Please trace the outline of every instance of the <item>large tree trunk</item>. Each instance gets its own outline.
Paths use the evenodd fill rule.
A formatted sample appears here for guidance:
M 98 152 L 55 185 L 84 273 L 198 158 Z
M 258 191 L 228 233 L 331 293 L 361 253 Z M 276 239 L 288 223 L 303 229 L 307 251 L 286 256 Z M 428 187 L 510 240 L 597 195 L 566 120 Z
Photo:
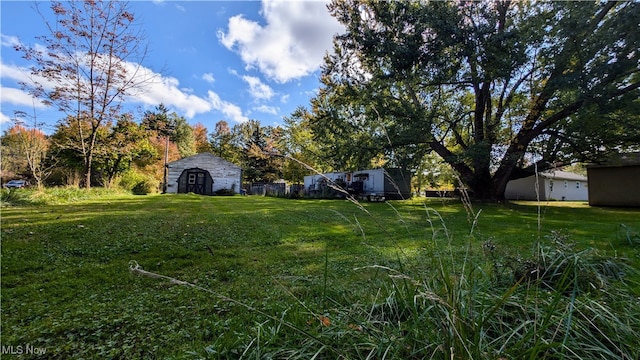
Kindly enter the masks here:
M 505 195 L 506 186 L 510 178 L 504 175 L 500 176 L 496 175 L 493 177 L 490 188 L 491 194 L 490 193 L 491 199 L 495 201 L 502 202 L 506 200 Z

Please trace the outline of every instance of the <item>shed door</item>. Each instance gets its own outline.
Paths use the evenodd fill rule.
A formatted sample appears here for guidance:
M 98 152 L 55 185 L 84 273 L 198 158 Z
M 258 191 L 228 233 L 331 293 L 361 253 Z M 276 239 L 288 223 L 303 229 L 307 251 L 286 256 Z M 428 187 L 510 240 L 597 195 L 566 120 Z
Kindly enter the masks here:
M 206 194 L 205 186 L 206 182 L 206 177 L 204 171 L 187 171 L 187 192 L 191 192 L 197 194 Z

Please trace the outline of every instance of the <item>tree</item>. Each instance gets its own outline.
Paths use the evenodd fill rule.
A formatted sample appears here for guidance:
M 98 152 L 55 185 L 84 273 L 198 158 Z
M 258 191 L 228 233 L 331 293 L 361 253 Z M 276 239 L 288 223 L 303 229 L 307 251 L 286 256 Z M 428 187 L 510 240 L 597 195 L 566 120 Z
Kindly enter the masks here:
M 268 126 L 263 128 L 258 120 L 251 120 L 234 127 L 243 151 L 243 170 L 245 179 L 250 182 L 271 182 L 281 178 L 282 158 L 279 156 L 276 145 L 281 135 L 281 129 Z
M 173 141 L 178 147 L 181 157 L 185 157 L 190 156 L 196 154 L 196 145 L 193 128 L 189 125 L 187 121 L 183 116 L 179 116 L 174 112 L 170 114 L 171 123 L 175 124 L 175 129 L 171 137 L 171 141 Z
M 23 155 L 17 134 L 26 129 L 15 125 L 10 128 L 5 130 L 0 140 L 2 160 L 0 163 L 0 174 L 3 182 L 11 178 L 28 175 L 28 166 L 26 160 Z
M 433 151 L 449 164 L 478 198 L 501 200 L 508 180 L 577 161 L 597 162 L 608 153 L 633 149 L 640 143 L 639 109 L 640 65 L 639 41 L 640 4 L 633 2 L 457 2 L 334 0 L 329 10 L 348 30 L 334 38 L 335 54 L 326 57 L 321 79 L 323 86 L 312 104 L 313 118 L 310 122 L 316 139 L 333 145 L 334 153 L 343 159 L 360 161 L 383 156 L 386 162 L 416 168 L 425 154 Z
M 56 17 L 55 23 L 44 20 L 50 34 L 38 37 L 44 44 L 46 51 L 38 46 L 29 47 L 24 45 L 18 45 L 15 49 L 24 53 L 24 58 L 35 63 L 31 68 L 33 82 L 22 84 L 32 95 L 55 107 L 77 121 L 78 138 L 82 146 L 76 149 L 83 159 L 84 175 L 84 186 L 90 188 L 94 156 L 100 129 L 106 124 L 115 120 L 120 115 L 121 105 L 125 95 L 129 95 L 151 80 L 148 74 L 141 65 L 147 51 L 142 45 L 143 35 L 126 2 L 97 0 L 89 1 L 51 2 L 51 9 Z
M 178 147 L 181 157 L 185 157 L 190 156 L 196 153 L 194 131 L 185 118 L 174 112 L 169 113 L 169 110 L 162 103 L 155 107 L 155 111 L 146 111 L 143 116 L 141 126 L 145 129 L 152 132 L 151 136 L 155 136 L 163 138 L 167 142 L 173 142 Z
M 324 150 L 320 147 L 321 143 L 314 141 L 309 122 L 312 116 L 304 107 L 298 107 L 290 116 L 284 118 L 284 128 L 278 145 L 281 155 L 285 156 L 282 172 L 284 179 L 300 183 L 304 180 L 304 176 L 312 173 L 311 167 L 320 172 L 326 172 L 336 170 L 324 160 L 322 156 Z
M 130 114 L 124 114 L 117 122 L 105 139 L 102 146 L 96 150 L 96 168 L 101 174 L 103 178 L 103 183 L 110 185 L 117 176 L 130 169 L 134 162 L 143 165 L 150 163 L 153 159 L 157 158 L 157 152 L 149 140 L 148 135 L 141 126 L 135 122 Z
M 202 123 L 198 123 L 192 127 L 193 132 L 195 152 L 200 153 L 211 152 L 212 148 L 210 143 L 208 139 L 208 130 Z
M 6 173 L 12 173 L 26 177 L 34 180 L 38 188 L 42 188 L 46 179 L 51 173 L 52 162 L 48 155 L 50 146 L 50 142 L 46 135 L 39 128 L 34 117 L 34 125 L 28 128 L 24 119 L 28 116 L 23 112 L 15 112 L 14 117 L 14 126 L 6 130 L 2 138 L 2 170 L 3 178 Z
M 169 116 L 168 110 L 162 103 L 156 106 L 155 112 L 151 111 L 145 111 L 141 124 L 142 128 L 151 132 L 151 137 L 155 139 L 157 143 L 164 139 L 164 155 L 162 167 L 162 179 L 163 193 L 166 193 L 168 170 L 167 165 L 169 161 L 170 143 L 171 136 L 175 136 L 177 124 L 176 123 L 177 115 L 173 116 Z
M 79 121 L 73 116 L 70 115 L 57 122 L 55 131 L 51 137 L 51 146 L 56 155 L 59 170 L 63 171 L 67 179 L 67 184 L 79 185 L 81 181 L 85 181 L 84 176 L 85 165 L 84 150 L 86 143 L 86 138 L 84 135 L 91 131 L 91 126 L 88 122 Z M 109 132 L 109 128 L 103 124 L 95 130 L 96 145 L 94 151 L 95 152 L 99 146 L 103 144 Z M 90 181 L 94 179 L 93 172 Z
M 240 163 L 242 150 L 241 151 L 241 146 L 239 141 L 238 128 L 231 129 L 225 120 L 221 120 L 216 123 L 214 132 L 209 135 L 210 143 L 212 152 L 218 156 L 227 160 L 228 161 L 236 163 Z
M 160 104 L 156 106 L 155 111 L 146 110 L 143 116 L 141 123 L 142 128 L 148 131 L 154 131 L 156 136 L 159 137 L 166 138 L 170 137 L 173 133 L 175 125 L 169 117 L 169 111 L 164 104 L 160 103 Z

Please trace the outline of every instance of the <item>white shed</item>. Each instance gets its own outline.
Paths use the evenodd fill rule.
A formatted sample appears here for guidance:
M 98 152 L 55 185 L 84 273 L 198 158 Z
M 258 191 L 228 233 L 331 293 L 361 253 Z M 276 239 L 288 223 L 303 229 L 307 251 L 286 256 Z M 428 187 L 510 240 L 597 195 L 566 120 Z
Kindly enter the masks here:
M 242 173 L 242 169 L 238 166 L 219 157 L 211 153 L 201 153 L 178 160 L 167 164 L 167 193 L 193 193 L 205 195 L 213 195 L 216 191 L 224 189 L 230 189 L 237 193 L 240 192 Z
M 576 201 L 588 201 L 588 186 L 587 177 L 573 173 L 562 171 L 548 171 L 538 174 L 536 187 L 536 175 L 514 180 L 508 182 L 505 192 L 505 198 L 513 200 L 553 200 Z

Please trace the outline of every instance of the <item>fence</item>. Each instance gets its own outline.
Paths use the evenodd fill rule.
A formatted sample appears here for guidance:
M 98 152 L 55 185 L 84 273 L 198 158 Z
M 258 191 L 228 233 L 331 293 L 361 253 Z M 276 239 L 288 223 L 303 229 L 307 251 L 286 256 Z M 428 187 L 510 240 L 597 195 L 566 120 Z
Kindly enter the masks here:
M 295 197 L 302 196 L 304 189 L 304 185 L 299 184 L 289 185 L 285 183 L 245 183 L 242 188 L 247 190 L 247 194 L 256 195 L 278 197 Z

